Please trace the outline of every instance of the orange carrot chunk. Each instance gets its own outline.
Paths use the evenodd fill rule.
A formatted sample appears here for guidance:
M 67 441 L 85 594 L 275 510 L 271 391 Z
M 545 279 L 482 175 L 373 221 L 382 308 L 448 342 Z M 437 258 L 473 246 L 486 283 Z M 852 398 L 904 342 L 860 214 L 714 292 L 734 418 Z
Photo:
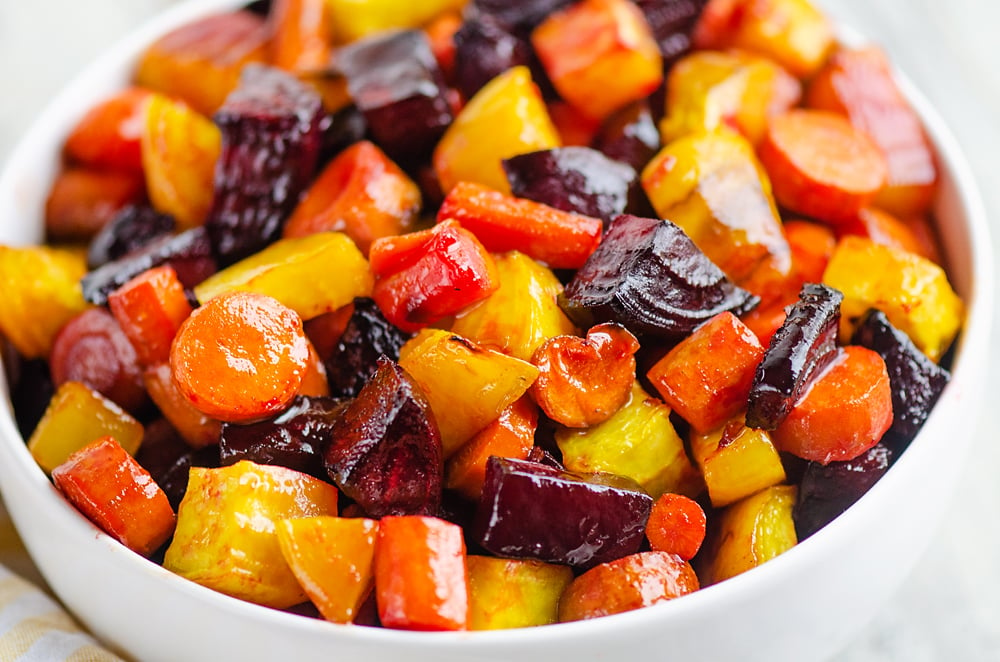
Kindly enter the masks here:
M 269 20 L 269 26 L 272 31 L 269 43 L 271 62 L 274 66 L 293 72 L 304 72 L 323 69 L 328 66 L 331 52 L 331 28 L 325 0 L 275 0 L 272 4 Z
M 79 167 L 69 167 L 57 175 L 45 203 L 45 226 L 47 238 L 53 241 L 88 241 L 123 208 L 130 204 L 138 204 L 146 198 L 145 185 L 142 175 L 127 171 L 104 171 Z
M 652 550 L 676 554 L 686 561 L 692 559 L 701 547 L 706 535 L 706 515 L 699 504 L 686 496 L 672 493 L 665 493 L 654 502 L 646 527 L 646 535 Z
M 129 87 L 111 96 L 88 111 L 72 130 L 65 143 L 65 155 L 72 161 L 98 169 L 123 170 L 139 174 L 143 173 L 140 149 L 140 135 L 144 112 L 143 104 L 149 99 L 150 91 L 141 88 Z
M 832 223 L 841 223 L 854 217 L 884 186 L 887 176 L 887 166 L 881 151 L 867 135 L 852 126 L 844 117 L 824 111 L 806 110 L 793 110 L 773 118 L 759 148 L 760 159 L 769 175 L 777 201 L 789 210 Z
M 534 201 L 509 196 L 482 185 L 469 182 L 459 182 L 448 194 L 440 207 L 437 217 L 439 222 L 454 219 L 476 236 L 490 252 L 518 250 L 554 269 L 581 267 L 600 242 L 602 227 L 601 219 L 563 211 Z
M 147 472 L 131 457 L 113 437 L 105 436 L 75 452 L 63 463 L 53 469 L 52 478 L 57 488 L 92 522 L 130 549 L 145 556 L 152 554 L 172 535 L 177 520 L 166 495 Z
M 707 432 L 719 426 L 746 406 L 747 399 L 757 366 L 764 354 L 764 349 L 756 336 L 733 313 L 723 312 L 709 320 L 676 346 L 650 369 L 647 376 L 667 404 L 699 432 Z
M 217 296 L 195 310 L 181 327 L 171 349 L 170 363 L 174 378 L 180 391 L 197 409 L 210 416 L 229 422 L 250 422 L 280 411 L 286 407 L 301 386 L 309 360 L 309 348 L 300 317 L 272 297 L 244 291 L 235 291 Z
M 192 309 L 185 294 L 184 288 L 172 266 L 164 265 L 143 272 L 109 295 L 108 300 L 109 308 L 135 350 L 141 365 L 145 366 L 168 361 L 171 344 L 182 323 L 191 314 Z
M 462 529 L 457 525 L 438 518 L 415 516 L 385 516 L 380 521 L 375 556 L 375 587 L 379 618 L 386 627 L 415 630 L 466 630 L 468 621 L 468 583 L 465 548 Z
M 771 435 L 778 449 L 808 460 L 826 464 L 832 461 L 852 460 L 876 444 L 892 423 L 893 415 L 890 384 L 885 362 L 877 353 L 859 346 L 847 346 L 811 387 Z
M 784 223 L 784 231 L 791 251 L 793 267 L 799 278 L 799 290 L 801 285 L 807 282 L 817 283 L 822 281 L 822 276 L 836 246 L 837 239 L 832 229 L 827 226 L 806 221 L 793 219 Z

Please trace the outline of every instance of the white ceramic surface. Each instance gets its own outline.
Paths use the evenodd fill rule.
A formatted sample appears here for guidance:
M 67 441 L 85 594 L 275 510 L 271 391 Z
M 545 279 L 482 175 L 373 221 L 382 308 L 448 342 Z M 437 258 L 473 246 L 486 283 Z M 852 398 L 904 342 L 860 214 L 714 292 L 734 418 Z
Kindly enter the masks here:
M 88 627 L 108 642 L 142 660 L 255 659 L 474 660 L 542 660 L 558 656 L 581 661 L 621 658 L 623 649 L 638 659 L 791 661 L 822 658 L 836 651 L 861 628 L 905 577 L 932 535 L 967 450 L 984 379 L 992 305 L 992 267 L 985 219 L 968 170 L 951 137 L 925 101 L 913 97 L 939 150 L 946 176 L 937 208 L 953 282 L 971 308 L 954 369 L 954 378 L 920 436 L 881 482 L 843 517 L 781 557 L 752 572 L 678 600 L 652 608 L 595 621 L 500 633 L 411 633 L 338 626 L 284 614 L 234 600 L 178 578 L 131 553 L 93 528 L 61 499 L 27 453 L 7 412 L 0 413 L 0 490 L 23 539 L 54 590 Z M 131 59 L 152 36 L 214 7 L 235 5 L 231 0 L 210 0 L 179 5 L 101 58 L 54 101 L 12 155 L 0 179 L 0 243 L 24 243 L 38 240 L 41 207 L 64 134 L 92 103 L 125 82 Z

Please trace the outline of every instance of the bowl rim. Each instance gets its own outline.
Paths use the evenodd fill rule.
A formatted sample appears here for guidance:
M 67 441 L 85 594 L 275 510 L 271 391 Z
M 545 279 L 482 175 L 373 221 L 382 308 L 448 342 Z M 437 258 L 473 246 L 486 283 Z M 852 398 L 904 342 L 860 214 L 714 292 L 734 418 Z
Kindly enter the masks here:
M 641 609 L 587 621 L 499 631 L 421 632 L 342 625 L 267 608 L 226 595 L 180 577 L 121 545 L 79 514 L 61 495 L 32 458 L 12 418 L 7 380 L 0 370 L 0 386 L 8 397 L 0 417 L 0 461 L 13 464 L 18 476 L 16 485 L 7 477 L 0 482 L 0 490 L 6 499 L 9 490 L 27 490 L 33 499 L 52 500 L 54 515 L 70 536 L 85 544 L 98 546 L 97 553 L 109 553 L 126 572 L 157 575 L 167 589 L 245 619 L 248 626 L 261 621 L 293 632 L 317 632 L 334 640 L 343 637 L 370 644 L 399 643 L 411 648 L 507 646 L 515 639 L 518 646 L 568 636 L 599 637 L 646 629 L 666 619 L 693 619 L 715 611 L 735 594 L 753 594 L 793 568 L 812 567 L 824 548 L 846 543 L 856 520 L 873 517 L 879 507 L 908 476 L 908 467 L 938 450 L 925 433 L 939 419 L 940 401 L 921 431 L 891 469 L 861 499 L 827 526 L 775 559 L 748 572 L 674 600 Z M 952 189 L 965 220 L 964 231 L 970 254 L 969 282 L 962 296 L 967 312 L 952 370 L 954 382 L 976 383 L 986 363 L 978 353 L 988 351 L 993 312 L 993 262 L 990 233 L 985 210 L 974 176 L 955 138 L 929 100 L 896 68 L 897 81 L 920 118 L 935 148 L 941 173 Z M 0 176 L 0 209 L 4 198 L 15 195 L 15 170 L 32 152 L 52 141 L 52 126 L 68 127 L 86 111 L 84 106 L 69 114 L 63 106 L 82 95 L 90 80 L 135 59 L 142 47 L 159 35 L 189 19 L 246 4 L 244 0 L 186 0 L 147 21 L 98 57 L 53 99 L 12 150 Z M 841 39 L 852 46 L 864 42 L 853 29 L 841 27 Z M 956 397 L 951 383 L 941 396 L 942 400 Z

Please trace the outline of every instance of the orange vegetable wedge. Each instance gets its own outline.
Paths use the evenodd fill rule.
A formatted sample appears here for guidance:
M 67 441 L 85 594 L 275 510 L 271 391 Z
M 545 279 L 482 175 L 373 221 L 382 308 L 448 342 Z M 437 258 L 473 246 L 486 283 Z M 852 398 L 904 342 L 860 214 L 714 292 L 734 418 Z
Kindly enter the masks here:
M 64 151 L 70 161 L 97 169 L 126 171 L 141 174 L 142 164 L 139 140 L 145 104 L 150 96 L 150 91 L 139 87 L 129 87 L 112 95 L 88 110 L 73 128 L 65 143 Z
M 140 363 L 144 366 L 168 361 L 171 344 L 181 325 L 193 311 L 174 269 L 167 264 L 144 271 L 108 296 L 108 306 L 135 350 Z
M 646 535 L 652 550 L 677 554 L 682 560 L 690 561 L 700 549 L 706 534 L 706 515 L 701 506 L 695 501 L 683 495 L 664 493 L 653 503 L 646 527 Z

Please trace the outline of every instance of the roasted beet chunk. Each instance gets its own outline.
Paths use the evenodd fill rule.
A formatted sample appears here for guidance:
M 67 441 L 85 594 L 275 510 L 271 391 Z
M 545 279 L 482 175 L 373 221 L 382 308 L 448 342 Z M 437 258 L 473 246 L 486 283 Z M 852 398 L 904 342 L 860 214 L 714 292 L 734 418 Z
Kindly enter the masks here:
M 798 492 L 798 498 L 793 511 L 793 519 L 799 541 L 810 536 L 842 513 L 868 491 L 886 471 L 894 459 L 894 454 L 885 444 L 879 443 L 858 457 L 848 461 L 836 461 L 825 465 L 815 462 L 809 462 L 803 475 Z
M 217 270 L 217 265 L 206 229 L 202 227 L 197 227 L 179 234 L 162 236 L 148 244 L 87 274 L 81 281 L 83 295 L 89 302 L 105 306 L 109 294 L 135 276 L 153 267 L 168 264 L 173 267 L 183 285 L 188 288 L 192 288 Z
M 354 301 L 354 311 L 340 339 L 326 362 L 327 373 L 332 395 L 343 397 L 355 397 L 375 372 L 379 357 L 384 355 L 393 360 L 398 360 L 400 348 L 410 336 L 387 321 L 373 300 L 366 298 L 359 298 Z
M 454 118 L 451 107 L 447 100 L 443 75 L 431 50 L 425 34 L 417 30 L 404 30 L 379 34 L 353 43 L 340 50 L 336 58 L 338 67 L 348 79 L 348 89 L 358 108 L 364 116 L 374 140 L 393 158 L 407 163 L 418 160 L 429 152 Z
M 607 119 L 594 139 L 593 146 L 609 158 L 625 163 L 638 172 L 649 162 L 658 150 L 660 145 L 660 137 L 647 100 L 641 100 L 631 104 L 620 110 Z
M 790 309 L 784 322 L 774 334 L 762 360 L 757 368 L 749 395 L 746 423 L 748 427 L 774 431 L 811 382 L 835 357 L 842 293 L 825 285 L 806 283 L 800 291 L 799 299 Z
M 172 216 L 160 213 L 148 206 L 129 205 L 118 212 L 92 239 L 88 248 L 88 268 L 93 270 L 108 262 L 122 257 L 132 251 L 140 248 L 165 235 L 173 233 L 176 224 Z
M 488 82 L 501 73 L 517 65 L 530 65 L 532 61 L 532 52 L 530 43 L 525 37 L 515 34 L 504 24 L 494 16 L 477 12 L 469 12 L 461 26 L 454 36 L 455 50 L 455 85 L 467 100 Z
M 739 315 L 751 310 L 758 302 L 758 298 L 733 284 L 717 266 L 711 262 L 679 227 L 669 221 L 622 215 L 612 221 L 602 242 L 567 286 L 559 301 L 562 308 L 579 325 L 585 328 L 600 322 L 618 322 L 637 335 L 652 335 L 675 341 L 683 338 L 699 325 L 719 313 L 729 311 Z
M 354 500 L 368 516 L 378 518 L 387 515 L 437 515 L 440 509 L 443 466 L 440 435 L 425 396 L 409 375 L 389 358 L 382 358 L 373 377 L 335 423 L 331 443 L 325 454 L 325 463 L 329 475 L 348 497 Z
M 637 173 L 631 166 L 610 159 L 594 149 L 573 146 L 544 150 L 518 155 L 501 161 L 514 196 L 534 200 L 562 210 L 600 218 L 606 223 L 627 210 L 630 189 L 637 183 Z
M 216 166 L 213 206 L 206 223 L 216 252 L 222 262 L 228 264 L 259 250 L 278 237 L 284 222 L 314 174 L 321 144 L 320 124 L 323 114 L 321 98 L 314 90 L 279 69 L 254 64 L 244 67 L 239 86 L 212 117 L 222 132 L 222 152 Z
M 586 475 L 563 471 L 544 464 L 495 456 L 488 459 L 483 491 L 472 527 L 473 536 L 484 548 L 497 555 L 521 558 L 529 558 L 581 567 L 591 567 L 639 551 L 653 499 L 640 488 L 626 479 L 608 474 Z
M 227 466 L 242 460 L 249 460 L 259 464 L 279 465 L 328 480 L 323 459 L 323 453 L 329 445 L 334 423 L 349 403 L 335 398 L 298 396 L 286 410 L 272 419 L 248 425 L 223 424 L 219 447 L 220 465 Z
M 886 363 L 892 394 L 893 422 L 884 439 L 900 452 L 907 446 L 920 429 L 950 378 L 950 372 L 932 361 L 916 347 L 906 334 L 892 326 L 883 312 L 873 309 L 867 312 L 854 331 L 852 342 L 877 352 Z
M 691 34 L 708 0 L 634 0 L 644 14 L 659 46 L 664 59 L 664 66 L 668 67 L 691 49 Z

